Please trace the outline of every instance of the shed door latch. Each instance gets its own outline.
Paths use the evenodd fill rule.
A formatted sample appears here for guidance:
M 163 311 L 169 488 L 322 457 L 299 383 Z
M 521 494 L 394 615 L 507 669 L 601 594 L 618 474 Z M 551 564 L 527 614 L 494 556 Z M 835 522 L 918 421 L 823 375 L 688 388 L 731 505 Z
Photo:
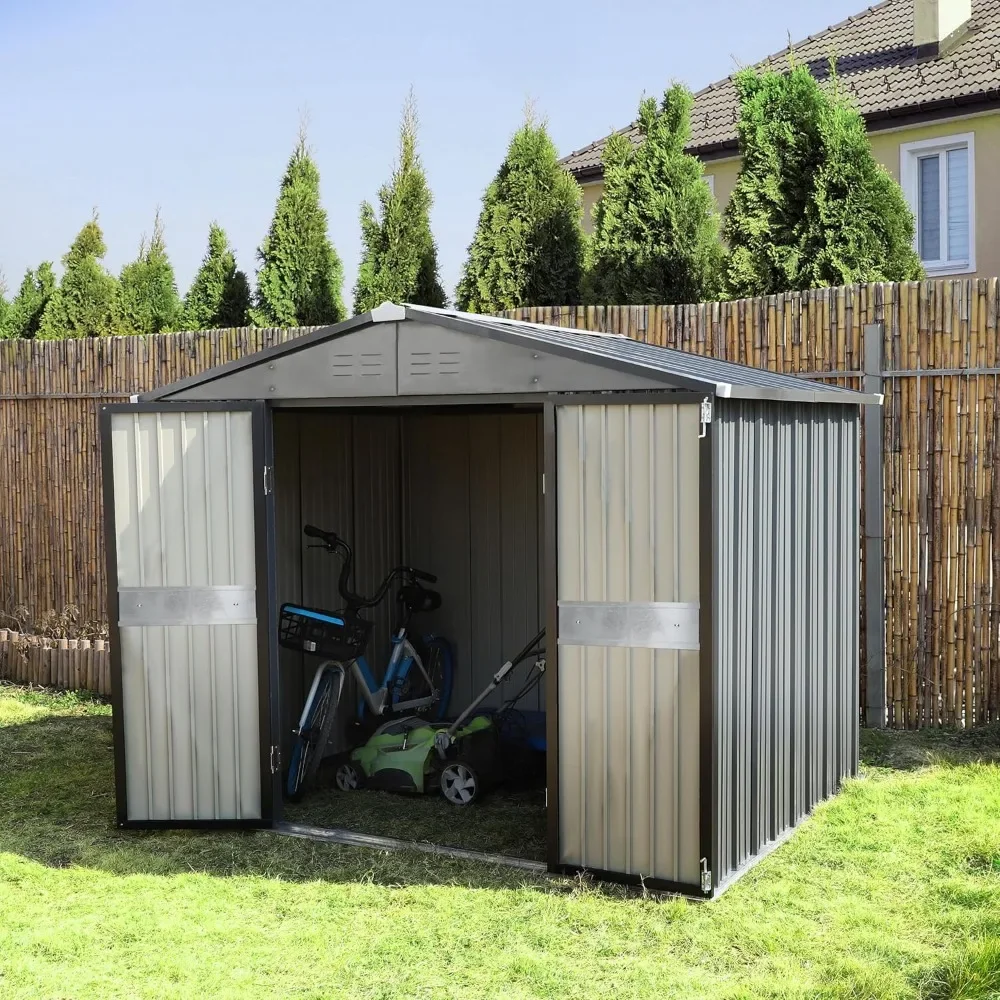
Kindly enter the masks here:
M 273 491 L 273 466 L 269 465 L 265 465 L 263 471 L 263 486 L 264 494 L 269 496 Z
M 705 438 L 707 434 L 707 426 L 712 423 L 713 411 L 712 402 L 709 397 L 705 397 L 700 404 L 700 422 L 701 426 L 699 438 Z
M 701 858 L 700 861 L 701 868 L 700 885 L 702 892 L 707 894 L 712 892 L 712 872 L 708 867 L 708 862 L 706 858 Z
M 275 774 L 280 771 L 281 763 L 281 756 L 280 747 L 276 745 L 272 745 L 270 749 L 270 765 L 271 773 Z

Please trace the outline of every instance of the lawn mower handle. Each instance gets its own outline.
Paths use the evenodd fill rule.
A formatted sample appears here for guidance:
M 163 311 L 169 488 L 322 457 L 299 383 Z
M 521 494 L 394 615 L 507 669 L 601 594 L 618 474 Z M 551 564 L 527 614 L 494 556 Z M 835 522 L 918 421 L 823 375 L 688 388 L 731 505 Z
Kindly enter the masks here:
M 516 665 L 529 657 L 544 637 L 546 631 L 542 629 L 531 640 L 514 658 L 505 662 L 493 677 L 490 683 L 442 734 L 448 739 L 440 741 L 447 745 L 464 723 L 478 708 L 481 703 L 499 686 Z M 434 744 L 438 745 L 437 737 Z M 438 737 L 442 736 L 439 732 Z

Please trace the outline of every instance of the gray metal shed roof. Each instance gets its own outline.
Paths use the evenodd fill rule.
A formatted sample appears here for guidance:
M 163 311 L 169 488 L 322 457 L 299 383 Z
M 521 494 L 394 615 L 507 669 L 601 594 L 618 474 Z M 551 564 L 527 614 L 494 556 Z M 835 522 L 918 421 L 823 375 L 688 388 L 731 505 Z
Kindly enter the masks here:
M 344 336 L 376 324 L 413 322 L 453 330 L 459 333 L 526 348 L 609 372 L 608 389 L 622 388 L 621 375 L 634 376 L 642 386 L 686 389 L 723 397 L 773 399 L 789 401 L 851 404 L 880 403 L 881 396 L 872 396 L 850 390 L 680 351 L 642 343 L 620 335 L 598 333 L 423 306 L 385 303 L 375 310 L 157 389 L 138 398 L 144 401 L 182 397 L 196 388 L 196 398 L 212 399 L 207 383 Z M 553 391 L 542 383 L 536 391 Z M 508 391 L 524 392 L 522 385 Z M 593 390 L 593 384 L 579 388 Z M 407 395 L 398 389 L 396 395 Z

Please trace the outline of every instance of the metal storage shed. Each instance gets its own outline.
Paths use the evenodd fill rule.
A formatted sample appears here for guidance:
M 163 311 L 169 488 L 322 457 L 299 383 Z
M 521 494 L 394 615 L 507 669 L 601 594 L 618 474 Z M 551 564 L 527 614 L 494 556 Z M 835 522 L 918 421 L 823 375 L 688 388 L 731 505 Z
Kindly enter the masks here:
M 880 398 L 610 336 L 388 302 L 374 311 L 102 410 L 106 531 L 113 660 L 117 811 L 121 826 L 275 826 L 281 822 L 280 756 L 297 694 L 280 662 L 275 623 L 278 601 L 320 591 L 331 568 L 304 563 L 299 526 L 306 517 L 351 525 L 363 575 L 379 576 L 397 554 L 443 560 L 442 587 L 470 690 L 543 622 L 549 635 L 546 679 L 548 867 L 713 897 L 778 842 L 857 768 L 859 647 L 859 406 Z

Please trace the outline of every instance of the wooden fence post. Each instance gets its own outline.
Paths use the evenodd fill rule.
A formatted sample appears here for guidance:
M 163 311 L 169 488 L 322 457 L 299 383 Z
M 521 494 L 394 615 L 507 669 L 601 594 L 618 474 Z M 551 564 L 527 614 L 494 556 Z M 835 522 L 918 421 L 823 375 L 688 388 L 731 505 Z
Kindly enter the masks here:
M 883 728 L 886 724 L 885 592 L 883 448 L 883 406 L 867 405 L 863 409 L 865 467 L 862 487 L 865 518 L 864 554 L 865 562 L 865 578 L 864 609 L 866 629 L 866 698 L 865 715 L 867 728 Z M 869 394 L 881 394 L 883 390 L 883 361 L 884 323 L 877 322 L 865 325 L 863 341 L 864 374 L 863 391 Z

